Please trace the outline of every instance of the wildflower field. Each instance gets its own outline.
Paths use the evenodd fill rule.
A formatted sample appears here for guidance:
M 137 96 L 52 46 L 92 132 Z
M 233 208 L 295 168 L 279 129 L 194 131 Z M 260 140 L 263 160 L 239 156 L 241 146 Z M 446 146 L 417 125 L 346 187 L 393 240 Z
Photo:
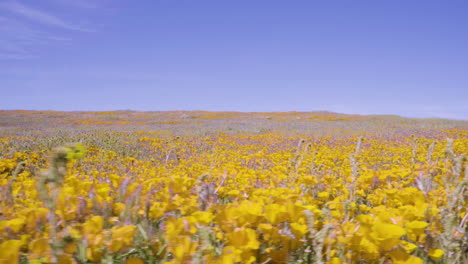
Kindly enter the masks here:
M 247 113 L 225 112 L 82 112 L 0 111 L 0 263 L 116 263 L 138 264 L 147 263 L 330 263 L 334 264 L 345 263 L 468 263 L 468 121 L 433 119 L 408 119 L 395 116 L 365 116 L 336 114 L 327 112 Z

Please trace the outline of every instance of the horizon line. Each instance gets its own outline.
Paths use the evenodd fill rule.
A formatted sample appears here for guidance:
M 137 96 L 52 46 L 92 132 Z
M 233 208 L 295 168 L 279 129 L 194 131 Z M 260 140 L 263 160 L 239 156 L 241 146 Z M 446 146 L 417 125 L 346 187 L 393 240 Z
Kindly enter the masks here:
M 231 110 L 137 110 L 131 109 L 97 110 L 63 110 L 41 109 L 0 109 L 0 111 L 11 112 L 15 111 L 36 112 L 45 112 L 86 113 L 114 112 L 196 112 L 219 113 L 234 113 L 257 114 L 280 113 L 325 113 L 342 115 L 355 116 L 361 116 L 384 117 L 393 117 L 411 119 L 438 119 L 443 120 L 464 121 L 468 121 L 468 119 L 454 118 L 439 117 L 435 116 L 429 117 L 425 117 L 407 116 L 396 114 L 388 113 L 366 114 L 337 112 L 329 110 L 318 110 L 302 111 L 298 110 L 276 111 L 253 111 Z

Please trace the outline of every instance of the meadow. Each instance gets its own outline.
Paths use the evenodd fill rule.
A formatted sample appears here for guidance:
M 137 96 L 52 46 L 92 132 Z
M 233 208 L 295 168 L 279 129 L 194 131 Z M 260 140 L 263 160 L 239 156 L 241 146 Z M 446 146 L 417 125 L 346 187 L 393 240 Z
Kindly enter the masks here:
M 168 263 L 217 263 L 222 264 L 247 263 L 317 263 L 321 264 L 358 263 L 377 264 L 468 263 L 468 121 L 433 119 L 413 119 L 394 116 L 367 116 L 317 112 L 254 113 L 193 111 L 151 112 L 120 111 L 101 112 L 0 111 L 0 264 L 31 263 L 113 263 L 117 264 Z

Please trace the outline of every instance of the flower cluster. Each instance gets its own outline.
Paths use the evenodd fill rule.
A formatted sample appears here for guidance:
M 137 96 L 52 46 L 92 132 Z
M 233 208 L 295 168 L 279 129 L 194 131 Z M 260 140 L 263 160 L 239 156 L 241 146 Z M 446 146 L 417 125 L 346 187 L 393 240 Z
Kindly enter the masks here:
M 32 149 L 22 152 L 11 152 L 17 139 L 13 137 L 2 137 L 2 155 L 0 159 L 0 263 L 177 263 L 396 263 L 466 263 L 468 259 L 468 172 L 467 168 L 468 134 L 466 130 L 441 131 L 425 136 L 367 134 L 362 137 L 325 135 L 321 137 L 289 136 L 279 133 L 255 135 L 251 134 L 169 135 L 140 132 L 134 132 L 138 139 L 130 143 L 125 137 L 114 140 L 111 132 L 98 132 L 92 135 L 104 143 L 85 145 L 69 145 L 50 154 L 44 151 Z M 129 145 L 129 153 L 116 148 Z M 53 157 L 64 157 L 63 164 Z M 56 174 L 64 177 L 55 181 Z M 447 134 L 455 139 L 446 140 Z

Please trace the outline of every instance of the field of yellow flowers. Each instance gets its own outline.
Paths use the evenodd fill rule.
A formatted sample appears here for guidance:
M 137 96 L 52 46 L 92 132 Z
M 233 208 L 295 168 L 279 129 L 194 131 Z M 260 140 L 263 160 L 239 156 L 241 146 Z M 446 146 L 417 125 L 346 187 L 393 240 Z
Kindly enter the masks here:
M 355 116 L 320 112 L 312 113 L 158 112 L 80 112 L 0 111 L 0 264 L 31 263 L 124 263 L 131 264 L 154 263 L 217 263 L 222 264 L 247 263 L 331 263 L 392 263 L 396 264 L 441 263 L 468 263 L 468 122 L 432 119 L 408 119 L 392 116 Z

